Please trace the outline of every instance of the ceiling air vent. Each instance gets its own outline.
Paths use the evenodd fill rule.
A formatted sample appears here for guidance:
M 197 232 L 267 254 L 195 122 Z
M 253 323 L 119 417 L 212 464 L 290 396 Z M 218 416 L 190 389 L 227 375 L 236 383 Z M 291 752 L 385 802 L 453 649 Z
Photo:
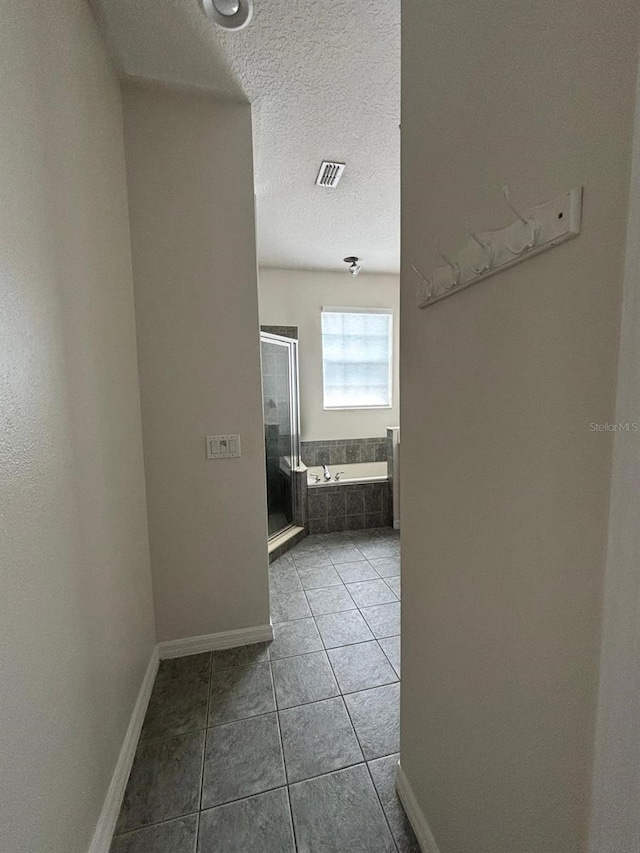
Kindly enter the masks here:
M 345 164 L 336 162 L 327 161 L 323 161 L 316 179 L 316 185 L 329 188 L 336 188 L 345 168 Z

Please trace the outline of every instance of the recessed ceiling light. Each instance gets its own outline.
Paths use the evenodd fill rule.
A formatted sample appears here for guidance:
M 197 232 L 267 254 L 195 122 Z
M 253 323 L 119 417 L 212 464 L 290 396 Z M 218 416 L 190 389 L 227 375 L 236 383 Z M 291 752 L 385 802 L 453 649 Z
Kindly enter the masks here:
M 199 0 L 203 13 L 210 19 L 220 26 L 226 29 L 238 30 L 247 26 L 251 20 L 253 15 L 253 0 Z
M 214 6 L 220 14 L 230 17 L 238 13 L 240 6 L 240 0 L 213 0 L 213 4 Z

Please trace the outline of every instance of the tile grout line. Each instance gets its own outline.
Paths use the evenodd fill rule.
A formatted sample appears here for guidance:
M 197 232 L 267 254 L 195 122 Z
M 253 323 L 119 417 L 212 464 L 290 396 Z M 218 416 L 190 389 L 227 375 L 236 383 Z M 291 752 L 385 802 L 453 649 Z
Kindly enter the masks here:
M 352 719 L 345 702 L 343 693 L 341 688 L 332 663 L 328 655 L 327 657 L 337 685 L 340 692 L 340 698 L 349 719 L 350 724 L 360 750 L 363 757 L 363 761 L 366 761 L 360 740 L 358 736 Z
M 365 757 L 365 765 L 377 799 L 379 803 L 384 819 L 388 827 L 391 839 L 397 851 L 400 851 L 392 830 L 391 825 L 383 805 L 372 775 L 368 760 Z M 343 702 L 362 752 L 364 758 L 364 752 L 354 724 L 343 694 Z M 387 657 L 379 643 L 377 638 L 373 638 L 383 653 L 385 657 Z M 390 661 L 389 662 L 394 672 L 395 670 Z M 360 612 L 360 607 L 357 611 Z
M 370 766 L 369 761 L 365 760 L 365 765 L 375 793 L 377 799 L 380 805 L 381 810 L 386 823 L 389 829 L 391 839 L 397 851 L 399 851 L 399 847 L 392 829 L 390 822 L 383 804 L 379 793 L 372 775 Z M 395 674 L 395 668 L 392 664 L 381 645 L 379 642 L 379 638 L 373 637 L 378 646 L 381 650 L 385 658 L 388 660 L 391 667 Z M 350 713 L 345 701 L 345 706 L 348 714 L 351 720 Z M 353 721 L 351 722 L 355 732 L 355 726 L 353 726 Z M 358 612 L 360 612 L 362 608 L 358 608 Z M 362 618 L 365 618 L 363 614 L 361 614 Z M 399 675 L 398 677 L 398 684 L 399 682 Z M 356 731 L 356 738 L 358 737 Z M 364 750 L 363 755 L 364 757 Z
M 280 709 L 278 708 L 275 687 L 275 680 L 270 660 L 270 667 L 274 704 L 276 708 L 276 718 L 283 766 L 285 778 L 285 788 L 290 817 L 294 848 L 295 853 L 298 851 L 298 846 L 290 794 L 289 774 L 284 749 L 284 744 L 282 736 L 280 713 Z
M 381 798 L 372 775 L 370 766 L 368 761 L 364 761 L 377 799 L 380 805 L 384 818 L 389 830 L 392 841 L 397 851 L 400 850 L 394 834 L 388 817 Z M 371 759 L 373 761 L 379 759 Z M 387 755 L 382 757 L 388 757 Z M 391 753 L 392 755 L 396 753 Z
M 388 659 L 377 639 L 375 638 L 372 640 L 367 640 L 360 643 L 355 643 L 348 646 L 340 646 L 329 650 L 325 650 L 329 659 L 330 664 L 334 670 L 334 675 L 336 678 L 342 696 L 345 696 L 364 692 L 393 684 L 400 681 L 393 666 Z M 331 658 L 328 652 L 343 648 L 353 648 L 354 646 L 367 644 L 373 642 L 374 642 L 377 646 L 385 659 L 389 664 L 394 675 L 394 680 L 375 685 L 372 687 L 361 688 L 356 690 L 343 691 L 335 672 Z
M 355 606 L 346 610 L 331 611 L 316 615 L 323 616 L 333 615 L 339 613 L 353 612 L 355 610 L 363 611 L 375 607 L 380 607 L 389 604 L 397 604 L 402 602 L 399 598 L 394 601 L 391 601 L 376 605 L 369 605 L 363 608 L 359 608 L 354 602 Z M 296 622 L 315 617 L 310 607 L 311 614 L 283 620 L 274 624 L 274 626 Z M 390 634 L 379 638 L 384 639 L 387 637 L 396 636 L 398 634 Z M 331 587 L 323 587 L 318 589 L 328 589 L 335 588 L 335 586 Z M 253 665 L 251 664 L 237 665 L 240 666 Z M 363 618 L 367 619 L 362 612 Z M 305 589 L 300 591 L 304 593 Z M 236 667 L 227 667 L 231 669 Z M 315 590 L 308 590 L 311 592 Z
M 173 816 L 151 823 L 138 826 L 132 829 L 125 830 L 124 832 L 114 833 L 113 840 L 122 838 L 124 836 L 143 831 L 155 827 L 170 823 L 177 820 L 181 820 L 188 817 L 198 817 L 200 812 L 196 810 L 197 811 L 187 812 L 183 814 Z
M 192 736 L 201 732 L 206 732 L 207 728 L 206 726 L 202 728 L 201 727 L 190 729 L 187 731 L 174 734 L 165 734 L 157 737 L 146 739 L 144 742 L 140 742 L 139 746 L 145 746 L 162 742 L 168 740 L 191 736 Z
M 337 768 L 320 773 L 292 782 L 288 787 L 290 788 L 302 784 L 313 781 L 319 778 L 343 771 L 354 767 L 361 766 L 366 764 L 366 759 L 362 758 L 358 760 Z M 381 756 L 385 758 L 389 756 Z
M 401 677 L 392 661 L 382 645 L 379 643 L 383 653 L 389 662 L 389 663 L 396 674 L 399 682 L 401 681 Z M 385 638 L 380 639 L 391 639 L 396 636 L 400 638 L 402 636 L 399 634 L 391 637 Z
M 343 693 L 336 675 L 333 665 L 329 656 L 325 650 L 326 655 L 336 683 L 340 692 L 340 698 L 348 718 L 355 738 L 361 753 L 363 760 L 366 766 L 366 760 L 363 749 L 352 719 L 346 704 Z M 316 630 L 317 628 L 317 622 L 316 624 Z
M 197 850 L 199 841 L 200 825 L 201 811 L 198 811 L 196 818 L 196 831 L 194 839 L 193 853 L 197 853 Z
M 208 727 L 211 702 L 211 695 L 213 684 L 214 658 L 213 650 L 210 654 L 210 662 L 207 697 L 207 705 L 205 721 L 206 726 L 203 738 L 202 761 L 198 808 L 198 815 L 196 831 L 196 840 L 195 849 L 196 851 L 200 840 L 200 816 L 202 809 L 203 790 L 206 758 L 206 747 L 208 736 Z
M 395 681 L 387 683 L 390 684 L 395 683 L 400 681 L 400 678 L 388 656 L 381 645 L 378 639 L 386 639 L 384 638 L 378 638 L 374 636 L 372 631 L 372 640 L 367 640 L 357 643 L 346 644 L 346 645 L 334 647 L 332 648 L 344 648 L 371 642 L 375 642 L 380 649 L 390 666 L 396 677 Z M 376 689 L 375 687 L 367 688 L 361 689 L 363 690 L 350 691 L 346 693 L 343 692 L 336 675 L 334 669 L 334 678 L 335 676 L 342 696 L 346 695 L 350 695 L 351 693 L 364 692 L 371 689 Z M 330 650 L 325 647 L 325 651 L 329 660 L 330 664 L 333 670 L 333 665 L 330 657 L 328 653 Z M 357 606 L 358 612 L 366 622 L 365 616 L 361 613 L 361 608 Z M 316 621 L 316 628 L 319 634 L 319 630 Z M 383 684 L 384 685 L 376 685 L 376 687 L 383 686 L 387 686 Z M 395 636 L 401 636 L 399 635 L 392 635 Z M 371 631 L 370 625 L 369 630 Z
M 398 847 L 385 811 L 373 779 L 367 758 L 366 759 L 365 753 L 347 704 L 344 699 L 344 694 L 340 695 L 357 742 L 363 757 L 364 763 L 376 797 L 381 809 L 384 819 L 389 831 L 392 842 L 398 852 Z M 332 665 L 330 660 L 330 665 Z
M 350 693 L 345 693 L 343 692 L 337 677 L 330 657 L 328 654 L 329 650 L 325 648 L 325 653 L 327 657 L 339 690 L 340 690 L 340 695 L 350 720 L 351 724 L 353 730 L 359 745 L 364 758 L 364 752 L 354 724 L 345 701 L 344 700 L 344 695 L 350 695 Z M 386 659 L 388 660 L 391 667 L 395 674 L 395 668 L 389 659 L 381 646 L 379 642 L 379 638 L 374 636 L 373 639 L 381 650 Z M 355 691 L 351 691 L 351 693 L 366 692 L 364 691 L 369 690 L 376 689 L 376 687 L 366 688 L 363 690 Z M 315 623 L 316 629 L 320 634 L 318 627 L 315 615 L 312 615 Z M 361 612 L 361 608 L 356 605 L 356 609 L 364 619 L 365 617 Z M 399 683 L 400 680 L 398 676 L 395 681 L 390 683 Z M 320 635 L 322 641 L 324 646 L 324 640 L 322 640 L 322 636 Z M 363 641 L 364 642 L 371 642 L 371 640 Z M 342 648 L 345 646 L 339 646 L 338 648 Z M 355 644 L 348 644 L 351 645 L 358 645 L 357 643 Z M 367 763 L 367 759 L 365 758 L 365 763 Z M 387 686 L 385 685 L 377 685 L 380 686 Z M 327 615 L 326 613 L 321 615 Z M 393 636 L 399 636 L 398 634 Z M 384 755 L 379 757 L 385 757 Z M 386 813 L 385 818 L 386 820 Z M 375 784 L 374 787 L 375 790 Z M 384 808 L 383 811 L 384 814 Z M 395 838 L 394 841 L 395 844 Z
M 383 687 L 391 686 L 400 682 L 400 678 L 396 674 L 394 680 L 389 682 L 382 684 L 341 693 L 340 686 L 336 681 L 339 693 L 332 696 L 328 696 L 323 699 L 316 699 L 309 701 L 296 703 L 283 708 L 277 707 L 276 712 L 287 711 L 308 706 L 316 703 L 343 696 L 350 696 L 359 693 L 363 693 Z M 214 726 L 209 727 L 206 731 L 213 728 L 217 728 L 223 725 L 232 725 L 237 722 L 259 718 L 275 712 L 270 711 L 248 717 L 241 718 Z M 326 650 L 319 650 L 316 652 L 305 653 L 308 654 L 318 654 L 322 653 L 326 654 Z M 389 664 L 392 669 L 395 675 L 395 670 L 392 664 Z M 330 665 L 332 664 L 328 655 L 327 655 Z
M 194 812 L 189 814 L 201 814 L 205 811 L 210 811 L 221 808 L 241 802 L 248 799 L 258 797 L 264 794 L 289 787 L 285 784 L 280 784 L 278 785 L 271 786 L 263 790 L 240 797 L 236 797 L 232 799 L 221 802 L 207 808 L 203 809 L 198 813 Z M 161 823 L 166 823 L 170 821 L 164 821 Z M 174 818 L 169 819 L 173 820 Z

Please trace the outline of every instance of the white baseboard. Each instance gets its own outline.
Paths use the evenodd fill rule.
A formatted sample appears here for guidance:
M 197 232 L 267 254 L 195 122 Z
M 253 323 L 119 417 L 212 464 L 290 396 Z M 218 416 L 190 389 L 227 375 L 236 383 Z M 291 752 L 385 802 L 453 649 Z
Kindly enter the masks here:
M 158 649 L 155 647 L 150 658 L 122 746 L 88 853 L 108 853 L 124 795 L 134 757 L 159 664 Z
M 161 642 L 157 645 L 160 659 L 166 659 L 246 645 L 273 640 L 273 626 L 269 624 L 222 632 Z
M 439 849 L 430 828 L 399 762 L 398 763 L 396 778 L 396 790 L 419 843 L 422 853 L 439 853 Z
M 394 519 L 393 525 L 394 529 L 399 530 L 400 528 L 400 519 L 396 519 L 395 521 Z

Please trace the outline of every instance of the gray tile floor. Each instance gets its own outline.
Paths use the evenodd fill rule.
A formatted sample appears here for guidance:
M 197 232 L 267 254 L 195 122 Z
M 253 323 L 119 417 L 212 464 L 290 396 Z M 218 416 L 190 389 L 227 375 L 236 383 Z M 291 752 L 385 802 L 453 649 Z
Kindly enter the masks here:
M 419 849 L 395 792 L 394 782 L 399 746 L 400 607 L 400 555 L 398 534 L 390 529 L 310 536 L 270 566 L 271 603 L 275 637 L 273 642 L 161 662 L 110 853 L 393 853 L 418 853 Z

